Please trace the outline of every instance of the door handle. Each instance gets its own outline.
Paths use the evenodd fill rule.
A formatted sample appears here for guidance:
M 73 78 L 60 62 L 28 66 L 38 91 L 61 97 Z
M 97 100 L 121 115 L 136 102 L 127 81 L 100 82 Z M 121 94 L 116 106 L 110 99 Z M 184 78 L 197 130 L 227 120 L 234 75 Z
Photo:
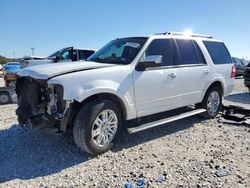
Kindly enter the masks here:
M 204 69 L 205 74 L 208 74 L 209 72 L 209 70 L 208 69 Z
M 177 76 L 176 73 L 170 73 L 170 77 L 173 78 L 175 78 Z

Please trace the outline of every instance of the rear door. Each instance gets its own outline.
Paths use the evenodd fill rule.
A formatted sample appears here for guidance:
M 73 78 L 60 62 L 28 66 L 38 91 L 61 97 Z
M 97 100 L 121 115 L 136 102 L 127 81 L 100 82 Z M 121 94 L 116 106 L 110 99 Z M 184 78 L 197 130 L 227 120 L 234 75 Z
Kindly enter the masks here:
M 176 87 L 178 87 L 178 93 L 175 95 L 178 95 L 178 101 L 181 106 L 184 106 L 197 103 L 202 101 L 202 95 L 204 88 L 209 82 L 209 77 L 210 71 L 209 67 L 206 63 L 203 55 L 198 45 L 194 40 L 188 39 L 175 39 L 175 45 L 177 53 L 177 57 L 175 63 L 177 70 L 178 68 L 178 73 L 175 78 L 177 83 Z

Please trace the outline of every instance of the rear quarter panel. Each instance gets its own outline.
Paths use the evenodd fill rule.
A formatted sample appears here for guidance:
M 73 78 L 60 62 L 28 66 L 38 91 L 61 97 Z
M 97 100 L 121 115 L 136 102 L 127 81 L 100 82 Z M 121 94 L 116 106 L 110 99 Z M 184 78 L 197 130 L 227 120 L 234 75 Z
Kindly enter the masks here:
M 206 61 L 209 66 L 210 75 L 209 78 L 206 83 L 203 92 L 203 97 L 210 86 L 212 84 L 217 81 L 219 81 L 222 85 L 223 91 L 223 95 L 225 96 L 232 92 L 235 83 L 235 79 L 231 77 L 232 66 L 234 65 L 233 62 L 230 64 L 214 64 L 212 59 L 210 56 L 208 51 L 203 42 L 204 40 L 202 39 L 197 40 L 197 42 L 199 45 L 203 53 L 204 57 Z M 223 42 L 222 41 L 211 39 L 211 41 L 219 42 Z

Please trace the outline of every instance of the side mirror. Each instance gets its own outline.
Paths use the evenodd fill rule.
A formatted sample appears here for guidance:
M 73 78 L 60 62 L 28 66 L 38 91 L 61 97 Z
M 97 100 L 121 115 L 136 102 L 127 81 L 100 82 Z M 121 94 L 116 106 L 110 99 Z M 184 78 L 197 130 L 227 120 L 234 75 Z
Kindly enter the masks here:
M 60 61 L 60 57 L 61 56 L 57 55 L 53 57 L 52 58 L 55 63 L 59 61 Z
M 137 68 L 138 71 L 142 71 L 148 69 L 146 68 L 156 67 L 160 67 L 162 64 L 162 55 L 151 55 L 149 56 L 148 56 L 143 60 L 138 63 Z

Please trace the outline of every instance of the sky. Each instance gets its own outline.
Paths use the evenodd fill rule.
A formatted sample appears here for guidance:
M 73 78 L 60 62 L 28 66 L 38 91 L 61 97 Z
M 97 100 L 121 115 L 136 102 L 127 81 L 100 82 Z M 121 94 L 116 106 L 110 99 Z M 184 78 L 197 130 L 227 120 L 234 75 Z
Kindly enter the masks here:
M 0 54 L 9 57 L 22 57 L 25 55 L 31 55 L 31 47 L 35 48 L 34 55 L 43 56 L 47 56 L 59 49 L 66 47 L 73 46 L 81 48 L 87 48 L 98 49 L 105 45 L 109 41 L 119 37 L 136 36 L 143 36 L 161 32 L 172 31 L 176 31 L 181 32 L 187 29 L 192 29 L 193 33 L 211 35 L 216 38 L 224 41 L 232 56 L 250 59 L 250 0 L 164 0 L 78 0 L 0 0 Z

